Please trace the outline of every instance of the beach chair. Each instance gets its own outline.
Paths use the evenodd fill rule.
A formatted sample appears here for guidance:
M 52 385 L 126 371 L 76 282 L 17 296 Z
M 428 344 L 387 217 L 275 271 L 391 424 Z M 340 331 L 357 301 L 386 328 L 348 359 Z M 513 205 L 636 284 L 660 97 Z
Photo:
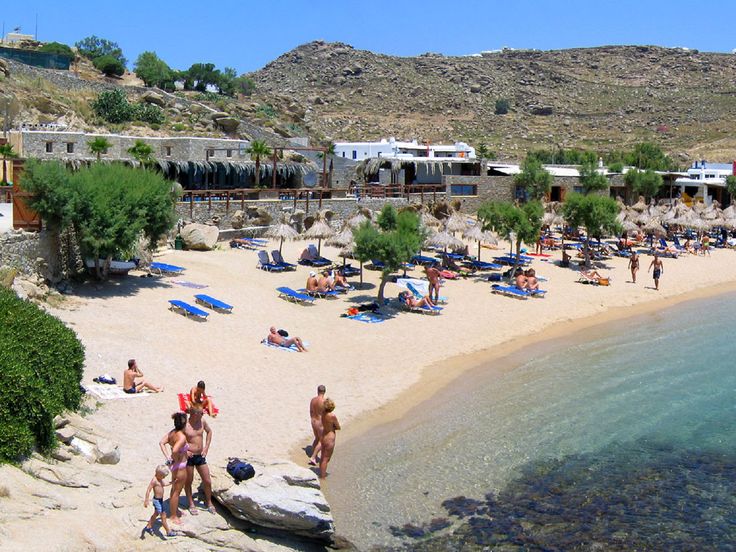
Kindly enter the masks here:
M 413 294 L 416 299 L 423 299 L 424 295 L 415 285 L 408 281 L 406 284 L 407 289 Z M 448 300 L 446 296 L 439 296 L 437 301 L 432 302 L 443 304 L 447 304 Z
M 185 268 L 174 265 L 164 263 L 156 262 L 152 262 L 149 267 L 150 271 L 162 275 L 166 274 L 179 275 L 184 272 Z
M 519 289 L 513 286 L 508 286 L 497 284 L 493 284 L 491 292 L 509 297 L 520 299 L 527 299 L 536 295 L 543 297 L 546 292 L 541 290 L 537 292 L 532 292 Z
M 335 291 L 322 291 L 316 290 L 310 291 L 304 288 L 299 288 L 297 292 L 308 295 L 312 297 L 319 298 L 335 298 L 339 296 L 339 292 Z
M 303 293 L 300 293 L 288 287 L 280 287 L 275 289 L 279 292 L 279 297 L 291 302 L 302 304 L 314 304 L 315 298 Z
M 381 261 L 377 259 L 371 259 L 370 264 L 370 268 L 376 270 L 382 270 L 385 268 L 385 264 Z
M 436 264 L 439 264 L 439 260 L 433 257 L 426 256 L 418 254 L 411 258 L 410 262 L 416 265 L 429 266 Z
M 203 321 L 207 319 L 209 313 L 183 301 L 177 300 L 169 300 L 171 310 L 187 317 L 192 316 Z
M 268 254 L 265 250 L 258 250 L 258 262 L 257 267 L 263 270 L 270 272 L 283 272 L 285 269 L 277 264 L 271 263 Z
M 472 259 L 463 262 L 464 265 L 475 270 L 483 271 L 488 270 L 500 270 L 504 267 L 501 264 L 485 262 Z
M 283 268 L 285 270 L 296 270 L 297 266 L 296 264 L 288 263 L 284 260 L 281 254 L 278 250 L 272 250 L 271 256 L 273 260 L 273 264 Z
M 300 258 L 298 261 L 298 264 L 306 266 L 311 266 L 320 268 L 325 267 L 332 265 L 332 261 L 320 256 L 318 252 L 316 247 L 311 243 L 307 248 L 312 258 L 310 259 L 304 259 Z
M 219 300 L 207 295 L 203 294 L 194 295 L 197 303 L 201 304 L 213 310 L 224 311 L 230 313 L 232 312 L 233 306 L 227 304 Z
M 495 257 L 494 260 L 498 263 L 507 265 L 512 266 L 516 263 L 516 257 L 514 256 L 505 255 L 503 256 Z M 519 258 L 518 266 L 528 266 L 531 262 L 531 258 L 525 257 L 523 256 Z
M 346 265 L 341 268 L 343 269 L 341 269 L 345 277 L 348 277 L 357 276 L 361 274 L 361 269 L 354 267 L 349 264 Z
M 436 315 L 440 314 L 443 308 L 438 306 L 432 306 L 426 305 L 422 307 L 411 306 L 404 300 L 399 296 L 398 300 L 405 309 L 411 312 L 426 314 Z

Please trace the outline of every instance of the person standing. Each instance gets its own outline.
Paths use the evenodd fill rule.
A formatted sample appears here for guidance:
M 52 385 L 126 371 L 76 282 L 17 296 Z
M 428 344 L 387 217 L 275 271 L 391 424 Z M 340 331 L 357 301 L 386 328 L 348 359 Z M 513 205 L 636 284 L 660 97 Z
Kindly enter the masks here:
M 199 407 L 191 407 L 189 411 L 189 419 L 184 430 L 188 446 L 188 455 L 186 471 L 185 492 L 188 502 L 190 515 L 198 515 L 194 502 L 192 488 L 195 468 L 202 481 L 206 508 L 213 515 L 216 511 L 212 503 L 211 478 L 206 458 L 213 436 L 212 429 L 203 418 L 204 410 Z
M 439 302 L 440 278 L 440 272 L 437 268 L 435 264 L 425 267 L 425 273 L 429 282 L 428 296 L 435 304 Z
M 662 261 L 656 252 L 652 261 L 649 267 L 648 271 L 653 269 L 653 277 L 655 284 L 655 290 L 659 290 L 659 281 L 660 277 L 663 272 L 663 265 Z
M 632 277 L 632 283 L 636 284 L 636 275 L 639 269 L 639 265 L 640 263 L 638 254 L 635 252 L 633 250 L 629 259 L 628 268 L 630 269 Z
M 180 412 L 176 412 L 172 417 L 174 424 L 174 428 L 165 434 L 160 441 L 160 448 L 166 459 L 166 463 L 170 468 L 172 476 L 172 481 L 169 504 L 169 518 L 173 524 L 181 524 L 179 506 L 179 497 L 186 481 L 186 471 L 188 456 L 188 446 L 186 436 L 184 430 L 187 423 L 187 414 Z M 170 448 L 172 453 L 168 453 L 166 448 L 167 444 Z
M 334 412 L 335 406 L 335 402 L 328 398 L 324 402 L 324 409 L 325 413 L 322 417 L 322 424 L 323 432 L 321 442 L 320 478 L 325 478 L 327 475 L 327 466 L 334 451 L 336 436 L 336 431 L 341 429 L 340 425 Z
M 325 385 L 319 385 L 317 389 L 317 395 L 311 399 L 309 408 L 310 412 L 310 422 L 313 430 L 314 438 L 312 445 L 312 452 L 308 464 L 316 466 L 318 453 L 320 452 L 322 435 L 323 431 L 322 424 L 322 418 L 324 414 L 324 404 L 326 389 Z

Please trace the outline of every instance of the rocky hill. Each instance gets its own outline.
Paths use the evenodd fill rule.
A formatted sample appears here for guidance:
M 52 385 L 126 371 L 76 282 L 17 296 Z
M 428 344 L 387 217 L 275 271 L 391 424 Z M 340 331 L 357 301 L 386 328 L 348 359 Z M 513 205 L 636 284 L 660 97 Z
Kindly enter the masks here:
M 530 147 L 581 147 L 607 151 L 645 140 L 655 142 L 684 161 L 694 156 L 725 160 L 736 157 L 736 55 L 646 46 L 612 46 L 552 51 L 507 50 L 470 57 L 450 57 L 430 53 L 408 58 L 387 56 L 354 49 L 350 45 L 317 41 L 297 47 L 250 75 L 256 83 L 258 99 L 274 107 L 279 117 L 305 129 L 313 136 L 331 140 L 372 139 L 391 136 L 431 141 L 464 140 L 476 145 L 484 141 L 503 158 L 517 158 Z M 508 99 L 511 111 L 505 115 L 495 115 L 496 100 Z

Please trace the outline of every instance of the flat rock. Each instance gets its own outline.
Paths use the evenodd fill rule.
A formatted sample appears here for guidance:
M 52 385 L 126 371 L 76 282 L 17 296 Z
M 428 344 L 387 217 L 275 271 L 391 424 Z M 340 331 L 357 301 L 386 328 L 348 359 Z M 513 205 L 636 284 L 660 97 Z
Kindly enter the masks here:
M 73 438 L 75 437 L 77 433 L 76 429 L 70 426 L 65 426 L 54 431 L 58 440 L 67 445 L 71 443 Z
M 167 103 L 166 99 L 163 95 L 153 91 L 147 91 L 140 97 L 141 101 L 159 106 L 160 107 L 165 107 Z
M 222 129 L 227 132 L 233 132 L 237 129 L 240 124 L 240 120 L 233 117 L 223 117 L 215 120 L 216 125 Z
M 218 227 L 194 223 L 183 227 L 180 232 L 184 244 L 187 249 L 204 251 L 213 249 L 218 239 L 219 232 Z
M 90 485 L 81 478 L 79 471 L 61 466 L 52 465 L 33 457 L 21 463 L 21 469 L 31 476 L 49 483 L 66 487 L 79 488 L 85 488 Z
M 213 496 L 230 511 L 233 516 L 259 526 L 275 529 L 321 541 L 330 541 L 334 534 L 334 525 L 330 507 L 321 491 L 318 478 L 312 471 L 290 462 L 283 461 L 271 463 L 253 463 L 256 473 L 255 478 L 236 484 L 223 468 L 211 467 L 213 482 Z
M 97 442 L 95 449 L 95 454 L 96 462 L 102 464 L 117 464 L 120 460 L 120 451 L 118 445 L 108 440 L 102 439 Z

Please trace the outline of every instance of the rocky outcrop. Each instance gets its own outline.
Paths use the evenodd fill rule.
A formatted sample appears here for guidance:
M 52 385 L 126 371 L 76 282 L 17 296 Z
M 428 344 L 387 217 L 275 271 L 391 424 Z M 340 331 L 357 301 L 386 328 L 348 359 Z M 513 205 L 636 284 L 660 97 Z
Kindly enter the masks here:
M 195 223 L 185 225 L 181 230 L 180 233 L 186 249 L 203 251 L 212 250 L 215 246 L 218 239 L 219 231 L 216 226 L 207 225 Z
M 223 468 L 211 467 L 213 478 L 213 494 L 218 502 L 237 518 L 259 526 L 283 531 L 322 541 L 330 541 L 334 534 L 334 524 L 329 505 L 320 489 L 319 481 L 312 471 L 286 461 L 270 463 L 253 463 L 256 473 L 252 479 L 236 484 Z
M 228 133 L 232 133 L 236 131 L 240 124 L 240 120 L 233 117 L 223 117 L 215 120 L 215 124 L 223 130 Z
M 165 107 L 167 104 L 167 99 L 163 95 L 158 93 L 154 91 L 148 91 L 141 95 L 140 100 L 143 102 L 159 106 L 160 107 Z
M 239 229 L 243 228 L 245 220 L 245 215 L 242 210 L 238 210 L 230 217 L 230 222 L 233 229 Z

